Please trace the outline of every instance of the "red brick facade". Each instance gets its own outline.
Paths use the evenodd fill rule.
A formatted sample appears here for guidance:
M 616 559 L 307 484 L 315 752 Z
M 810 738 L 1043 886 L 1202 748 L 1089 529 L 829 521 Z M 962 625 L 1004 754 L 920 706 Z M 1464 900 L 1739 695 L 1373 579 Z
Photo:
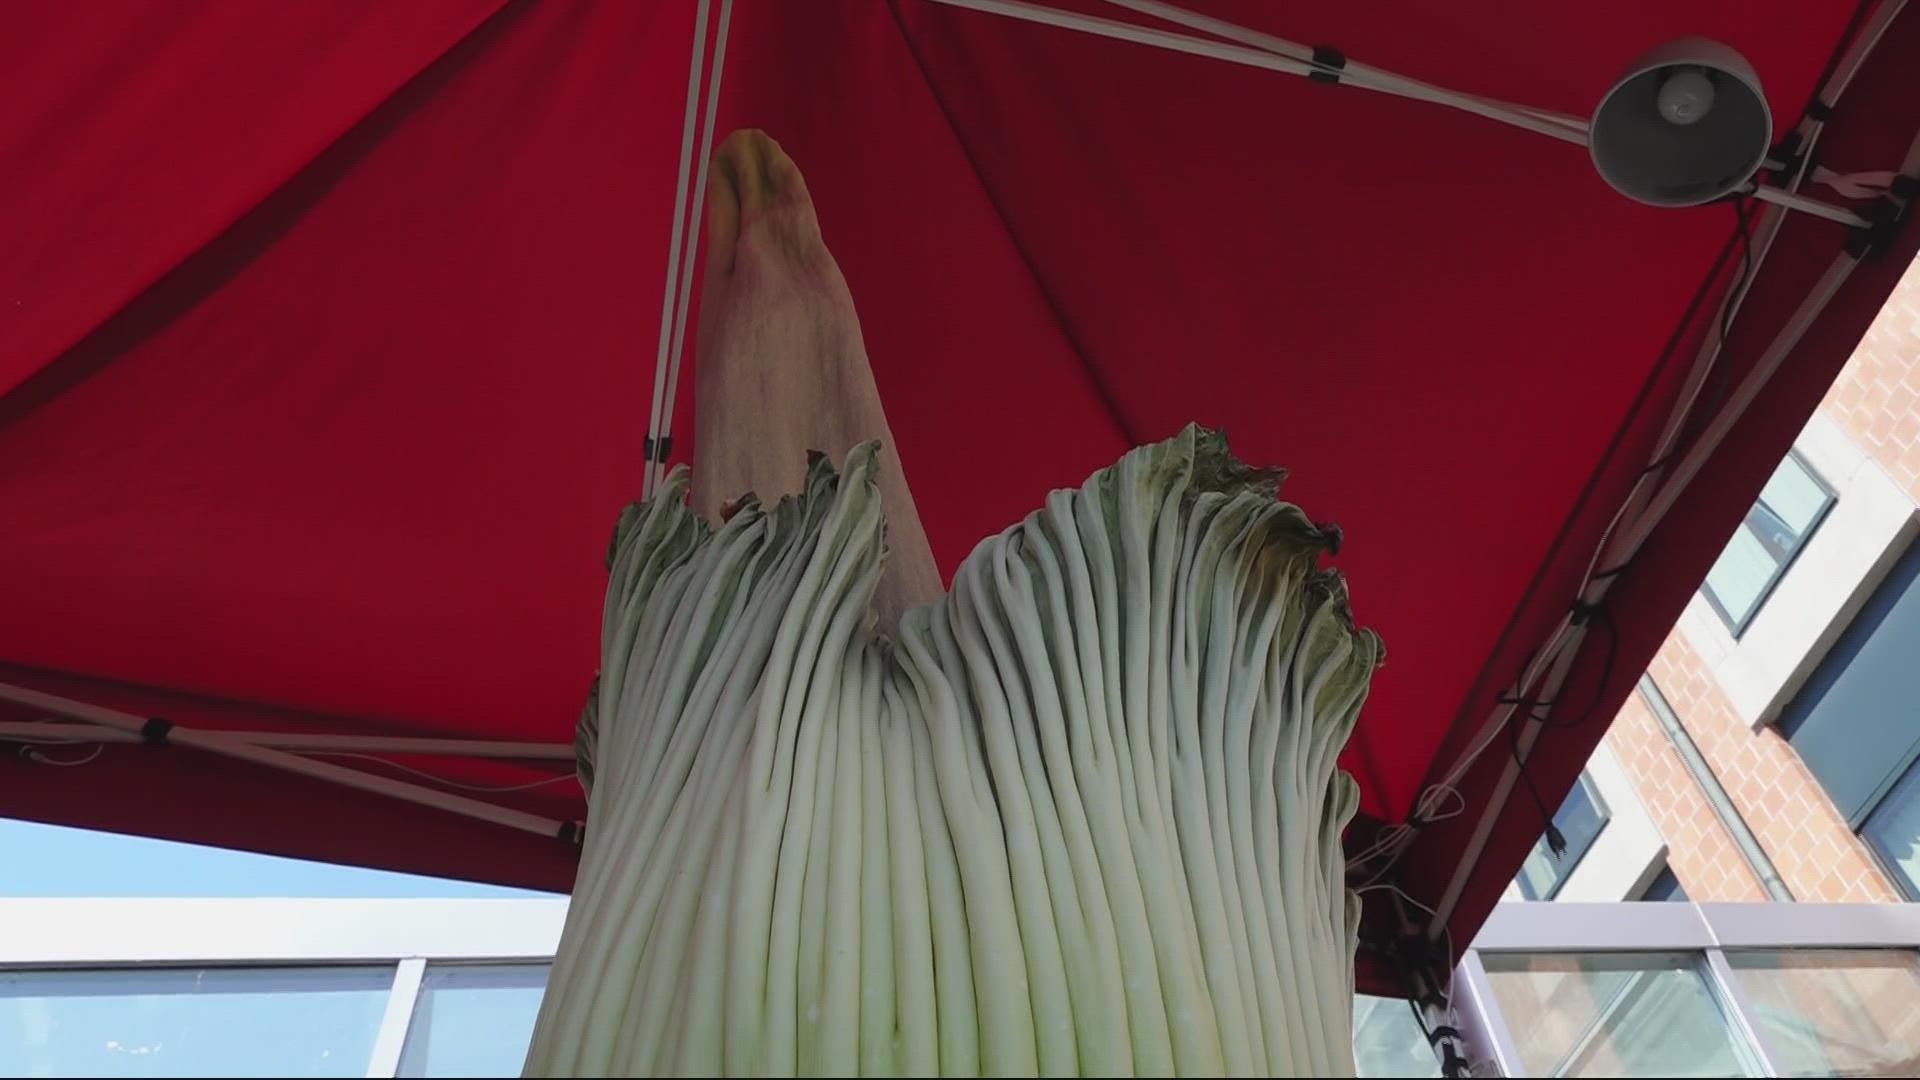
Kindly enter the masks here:
M 1794 896 L 1801 901 L 1896 901 L 1899 895 L 1786 740 L 1770 727 L 1751 731 L 1683 636 L 1676 631 L 1665 643 L 1649 671 Z M 1690 899 L 1706 902 L 1766 900 L 1766 892 L 1658 724 L 1636 695 L 1619 714 L 1607 737 L 1669 848 L 1668 863 Z M 1820 407 L 1890 476 L 1920 503 L 1920 269 L 1907 273 Z
M 1901 898 L 1787 741 L 1770 727 L 1754 733 L 1740 718 L 1684 638 L 1676 633 L 1668 638 L 1650 672 L 1795 898 L 1802 901 L 1893 902 Z M 1768 900 L 1762 885 L 1662 731 L 1636 696 L 1610 729 L 1608 742 L 1632 777 L 1638 794 L 1669 845 L 1669 864 L 1690 899 L 1707 903 Z
M 1891 477 L 1920 502 L 1920 270 L 1909 269 L 1820 406 L 1822 412 L 1837 423 Z
M 1768 898 L 1758 878 L 1748 869 L 1731 835 L 1714 813 L 1704 794 L 1692 781 L 1681 760 L 1638 695 L 1631 697 L 1607 735 L 1608 744 L 1632 779 L 1644 805 L 1669 847 L 1668 865 L 1691 898 L 1707 901 L 1763 901 Z

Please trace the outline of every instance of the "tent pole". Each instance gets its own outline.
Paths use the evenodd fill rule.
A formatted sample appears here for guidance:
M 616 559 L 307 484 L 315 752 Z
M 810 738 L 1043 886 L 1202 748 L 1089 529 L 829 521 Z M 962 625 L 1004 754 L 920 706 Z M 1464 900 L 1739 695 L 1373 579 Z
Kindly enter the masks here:
M 1583 145 L 1588 141 L 1584 123 L 1547 111 L 1477 97 L 1427 84 L 1382 69 L 1343 60 L 1337 69 L 1298 59 L 1288 52 L 1198 37 L 1018 0 L 934 0 L 942 4 L 1248 66 L 1305 77 L 1337 76 L 1337 81 L 1361 88 L 1454 108 L 1569 143 Z M 1187 19 L 1175 19 L 1172 13 L 1191 14 L 1161 3 L 1147 13 L 1193 26 Z M 1282 50 L 1300 50 L 1294 44 L 1260 35 Z M 1233 25 L 1207 20 L 1216 28 Z M 1121 5 L 1141 10 L 1142 6 L 1129 3 Z
M 662 412 L 671 408 L 665 401 L 669 350 L 671 345 L 680 262 L 684 256 L 689 262 L 693 258 L 686 241 L 689 188 L 700 87 L 706 51 L 709 0 L 699 0 L 696 11 L 676 188 L 674 212 L 664 285 L 655 373 L 644 451 L 642 482 L 642 497 L 651 497 L 661 472 L 660 461 L 666 457 L 665 448 L 656 438 L 662 427 Z M 692 224 L 697 233 L 699 222 Z
M 574 761 L 575 749 L 569 744 L 533 742 L 292 732 L 222 730 L 223 735 L 253 745 L 297 752 L 346 752 L 533 761 Z M 0 722 L 0 740 L 133 743 L 142 741 L 137 733 L 80 722 Z
M 656 425 L 656 454 L 648 466 L 652 489 L 657 489 L 663 480 L 672 433 L 680 370 L 683 362 L 687 320 L 701 230 L 719 96 L 729 34 L 733 0 L 722 0 L 713 39 L 713 54 L 700 137 L 697 171 L 691 190 L 692 207 L 687 219 L 686 245 L 680 259 L 680 277 L 668 350 L 665 388 Z M 694 100 L 689 98 L 690 119 Z
M 136 740 L 185 746 L 457 814 L 540 835 L 570 839 L 578 833 L 578 823 L 555 820 L 412 783 L 307 758 L 237 738 L 233 734 L 155 722 L 150 718 L 8 684 L 0 684 L 0 700 L 133 736 Z
M 1867 219 L 1848 209 L 1831 205 L 1781 189 L 1756 184 L 1751 194 L 1756 199 L 1853 227 L 1870 227 L 1871 223 Z
M 1112 5 L 1227 39 L 1200 38 L 1132 23 L 1083 14 L 1023 0 L 933 0 L 942 4 L 1279 72 L 1320 79 L 1451 108 L 1582 147 L 1589 143 L 1589 125 L 1585 120 L 1549 110 L 1456 91 L 1348 59 L 1335 50 L 1311 49 L 1296 43 L 1156 0 L 1106 0 Z M 1854 211 L 1800 195 L 1788 189 L 1755 184 L 1746 194 L 1763 201 L 1856 228 L 1872 224 Z M 1890 19 L 1883 17 L 1873 29 L 1875 38 Z

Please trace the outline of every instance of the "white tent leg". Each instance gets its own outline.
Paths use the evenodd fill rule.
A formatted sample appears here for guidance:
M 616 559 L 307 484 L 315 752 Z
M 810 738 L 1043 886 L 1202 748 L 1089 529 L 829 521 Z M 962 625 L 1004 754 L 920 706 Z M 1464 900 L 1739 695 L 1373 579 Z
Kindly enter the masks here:
M 1319 59 L 1317 50 L 1157 0 L 1107 0 L 1116 6 L 1228 39 L 1202 38 L 1123 21 L 1098 17 L 1024 0 L 932 0 L 936 3 L 1298 76 L 1326 78 L 1359 88 L 1451 108 L 1582 147 L 1590 141 L 1585 120 L 1545 109 L 1460 92 L 1341 57 L 1332 63 Z M 1750 197 L 1857 228 L 1870 224 L 1852 211 L 1784 190 L 1755 183 Z M 1888 21 L 1885 16 L 1870 29 L 1876 37 Z
M 406 801 L 540 835 L 570 838 L 578 833 L 578 824 L 538 816 L 428 787 L 302 757 L 285 751 L 249 742 L 228 733 L 172 726 L 165 733 L 166 743 L 193 748 Z M 129 735 L 139 742 L 151 722 L 149 718 L 12 685 L 0 684 L 0 700 Z
M 1245 40 L 1271 42 L 1276 50 L 1208 39 L 1017 0 L 935 0 L 948 5 L 1298 76 L 1307 76 L 1327 70 L 1312 62 L 1298 59 L 1296 54 L 1312 51 L 1268 35 L 1255 35 L 1235 25 L 1198 16 L 1169 5 L 1123 5 L 1168 20 Z M 1548 111 L 1511 105 L 1437 87 L 1366 65 L 1349 62 L 1339 72 L 1339 81 L 1362 88 L 1454 108 L 1563 141 L 1584 145 L 1587 139 L 1584 123 Z
M 220 732 L 226 737 L 257 746 L 297 752 L 389 754 L 539 761 L 574 761 L 575 751 L 571 744 L 439 738 L 236 730 Z M 0 722 L 0 740 L 71 742 L 101 742 L 134 743 L 142 741 L 139 734 L 84 722 Z
M 657 459 L 666 456 L 656 440 L 662 426 L 663 411 L 672 407 L 665 401 L 669 353 L 675 316 L 676 288 L 680 279 L 679 265 L 684 257 L 691 262 L 691 254 L 686 243 L 690 169 L 694 149 L 700 84 L 705 61 L 709 0 L 698 0 L 696 11 L 671 236 L 664 283 L 657 357 L 643 464 L 642 496 L 651 496 L 662 470 Z

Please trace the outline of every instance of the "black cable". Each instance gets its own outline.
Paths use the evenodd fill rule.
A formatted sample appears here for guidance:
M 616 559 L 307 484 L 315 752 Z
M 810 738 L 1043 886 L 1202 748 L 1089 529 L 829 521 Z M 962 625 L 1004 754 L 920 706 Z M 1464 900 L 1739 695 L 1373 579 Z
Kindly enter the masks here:
M 1752 273 L 1752 238 L 1748 207 L 1745 198 L 1734 199 L 1735 229 L 1717 257 L 1714 266 L 1692 298 L 1680 324 L 1680 330 L 1692 323 L 1710 289 L 1736 248 L 1740 253 L 1740 262 L 1730 282 L 1718 316 L 1719 343 L 1713 366 L 1713 382 L 1707 399 L 1690 409 L 1691 420 L 1668 453 L 1649 465 L 1642 475 L 1660 471 L 1699 435 L 1699 419 L 1713 415 L 1725 397 L 1734 301 Z M 1556 721 L 1551 715 L 1557 702 L 1553 699 L 1530 699 L 1516 692 L 1499 699 L 1499 703 L 1517 706 L 1508 721 L 1512 757 L 1544 818 L 1552 823 L 1527 768 L 1528 758 L 1518 751 L 1518 728 L 1513 722 L 1522 707 L 1535 711 L 1528 719 L 1542 727 L 1568 729 L 1583 726 L 1598 712 L 1612 678 L 1619 651 L 1619 631 L 1607 607 L 1576 600 L 1571 611 L 1574 625 L 1596 622 L 1606 630 L 1607 648 L 1590 702 L 1577 718 Z M 1593 582 L 1621 577 L 1632 568 L 1634 560 L 1630 559 L 1592 575 L 1582 585 L 1582 591 Z M 1682 333 L 1677 332 L 1670 340 L 1660 362 L 1675 347 Z M 1537 650 L 1520 669 L 1524 673 L 1532 663 Z
M 1747 198 L 1732 199 L 1736 226 L 1706 279 L 1709 283 L 1718 276 L 1736 246 L 1741 259 L 1729 284 L 1718 317 L 1719 337 L 1708 396 L 1704 402 L 1696 402 L 1689 411 L 1690 417 L 1674 447 L 1648 467 L 1643 474 L 1658 472 L 1700 436 L 1700 422 L 1716 413 L 1726 395 L 1735 302 L 1752 274 L 1752 235 Z M 1543 727 L 1573 728 L 1585 724 L 1599 709 L 1612 678 L 1619 647 L 1618 628 L 1605 605 L 1576 600 L 1571 611 L 1574 625 L 1596 622 L 1607 631 L 1607 649 L 1590 703 L 1576 719 L 1555 722 L 1551 717 L 1554 701 L 1541 702 L 1547 714 L 1531 718 Z M 1632 568 L 1635 561 L 1631 558 L 1590 576 L 1581 589 L 1597 581 L 1621 577 Z M 1690 324 L 1707 290 L 1697 292 L 1681 325 Z M 1526 762 L 1518 755 L 1516 738 L 1515 760 L 1525 778 Z M 1512 704 L 1537 704 L 1515 696 Z
M 1499 704 L 1515 706 L 1506 723 L 1511 758 L 1545 826 L 1545 840 L 1556 858 L 1563 856 L 1568 848 L 1529 770 L 1531 751 L 1523 755 L 1518 741 L 1522 725 L 1515 722 L 1526 711 L 1527 720 L 1544 728 L 1572 729 L 1585 725 L 1599 712 L 1614 674 L 1619 650 L 1619 629 L 1606 605 L 1576 600 L 1570 613 L 1573 625 L 1597 624 L 1606 630 L 1606 650 L 1587 707 L 1575 718 L 1560 721 L 1553 717 L 1557 698 L 1528 698 L 1518 690 L 1497 699 Z M 1717 410 L 1725 396 L 1734 298 L 1738 296 L 1752 272 L 1751 228 L 1745 198 L 1733 199 L 1736 227 L 1681 319 L 1680 330 L 1692 323 L 1712 281 L 1717 278 L 1737 245 L 1741 261 L 1728 287 L 1718 318 L 1719 342 L 1713 368 L 1713 385 L 1706 402 L 1691 409 L 1693 427 Z M 1659 472 L 1700 433 L 1684 429 L 1669 452 L 1648 466 L 1642 475 Z M 1621 577 L 1633 567 L 1633 558 L 1589 576 L 1581 591 L 1595 581 Z M 1539 651 L 1537 647 L 1520 669 L 1523 674 L 1530 668 Z M 1669 340 L 1667 351 L 1675 347 L 1680 334 Z
M 1712 365 L 1713 384 L 1704 408 L 1699 401 L 1690 408 L 1688 420 L 1671 448 L 1641 471 L 1641 477 L 1658 474 L 1687 450 L 1698 436 L 1700 419 L 1711 414 L 1725 396 L 1727 377 L 1726 361 L 1732 326 L 1732 299 L 1739 294 L 1752 270 L 1751 233 L 1745 196 L 1732 199 L 1736 220 L 1735 229 L 1728 238 L 1683 315 L 1674 338 L 1670 338 L 1661 363 L 1677 344 L 1686 327 L 1692 325 L 1704 300 L 1711 292 L 1711 286 L 1736 250 L 1740 251 L 1740 263 L 1728 287 L 1718 320 L 1718 349 Z M 1605 572 L 1609 576 L 1625 569 L 1623 565 Z
M 1605 629 L 1607 644 L 1600 675 L 1591 699 L 1578 717 L 1570 720 L 1554 720 L 1551 715 L 1558 702 L 1559 698 L 1529 697 L 1516 692 L 1496 698 L 1496 704 L 1514 706 L 1517 714 L 1520 709 L 1534 710 L 1535 715 L 1528 718 L 1544 727 L 1571 728 L 1581 726 L 1597 712 L 1604 699 L 1605 689 L 1611 680 L 1619 651 L 1618 627 L 1606 605 L 1576 602 L 1572 609 L 1570 622 L 1576 626 L 1595 624 Z M 1631 559 L 1606 575 L 1617 578 L 1633 566 Z M 1538 651 L 1537 647 L 1521 670 L 1530 667 Z
M 1568 726 L 1578 727 L 1587 722 L 1599 709 L 1604 700 L 1606 688 L 1611 681 L 1619 649 L 1619 632 L 1610 611 L 1604 604 L 1576 606 L 1576 616 L 1582 623 L 1592 621 L 1605 629 L 1607 644 L 1593 696 L 1584 712 Z
M 1519 744 L 1519 726 L 1510 722 L 1506 725 L 1510 754 L 1515 764 L 1521 781 L 1528 792 L 1543 822 L 1544 832 L 1550 851 L 1556 859 L 1562 857 L 1568 849 L 1567 842 L 1554 821 L 1554 814 L 1547 807 L 1528 768 L 1530 754 L 1523 756 Z M 1545 720 L 1536 718 L 1544 725 Z
M 1713 385 L 1707 400 L 1693 410 L 1696 420 L 1710 418 L 1724 401 L 1728 382 L 1728 366 L 1732 355 L 1731 340 L 1735 302 L 1739 299 L 1752 271 L 1752 238 L 1747 199 L 1743 197 L 1732 200 L 1736 223 L 1734 237 L 1741 251 L 1740 263 L 1730 284 L 1720 311 L 1719 324 L 1718 354 L 1713 365 Z M 1688 442 L 1699 434 L 1696 429 L 1689 437 Z
M 1527 719 L 1543 728 L 1573 729 L 1584 726 L 1599 712 L 1613 677 L 1619 650 L 1619 636 L 1617 626 L 1605 604 L 1576 603 L 1573 612 L 1574 625 L 1598 624 L 1606 630 L 1606 648 L 1589 702 L 1577 717 L 1570 720 L 1557 720 L 1551 717 L 1555 699 L 1533 700 L 1517 697 L 1503 698 L 1501 702 L 1527 707 L 1531 712 Z M 1510 755 L 1523 783 L 1543 821 L 1545 838 L 1555 858 L 1563 857 L 1568 849 L 1567 842 L 1555 823 L 1529 769 L 1531 749 L 1524 755 L 1521 751 L 1519 737 L 1522 725 L 1514 721 L 1523 714 L 1517 707 L 1506 723 Z

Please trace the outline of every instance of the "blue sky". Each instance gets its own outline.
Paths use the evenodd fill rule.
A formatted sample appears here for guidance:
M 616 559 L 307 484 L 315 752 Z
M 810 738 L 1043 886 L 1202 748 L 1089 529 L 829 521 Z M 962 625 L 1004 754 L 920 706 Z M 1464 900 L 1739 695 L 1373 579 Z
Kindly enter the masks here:
M 39 824 L 0 818 L 0 897 L 144 897 L 505 898 L 544 895 L 530 891 L 276 857 L 180 843 Z

